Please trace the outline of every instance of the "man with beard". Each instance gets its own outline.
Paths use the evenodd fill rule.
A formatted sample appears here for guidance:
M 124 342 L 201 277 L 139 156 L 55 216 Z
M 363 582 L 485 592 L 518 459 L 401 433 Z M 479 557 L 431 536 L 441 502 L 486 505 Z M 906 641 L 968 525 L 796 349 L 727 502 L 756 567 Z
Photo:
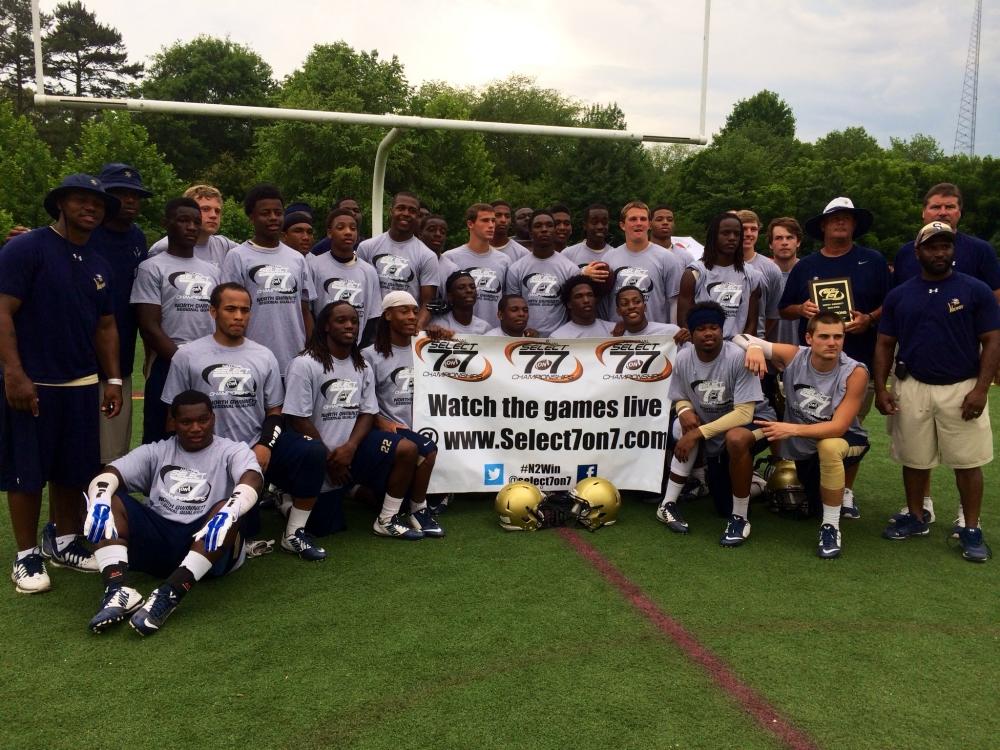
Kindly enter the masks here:
M 514 239 L 526 249 L 530 249 L 530 217 L 534 214 L 534 209 L 526 206 L 518 207 L 514 212 L 514 222 L 515 230 Z

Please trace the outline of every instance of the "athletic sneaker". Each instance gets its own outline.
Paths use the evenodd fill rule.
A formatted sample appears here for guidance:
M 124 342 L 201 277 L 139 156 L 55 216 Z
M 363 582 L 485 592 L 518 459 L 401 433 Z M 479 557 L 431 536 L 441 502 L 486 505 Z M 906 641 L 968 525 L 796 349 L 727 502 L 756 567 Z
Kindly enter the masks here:
M 454 498 L 454 493 L 448 493 L 443 495 L 439 495 L 435 497 L 427 497 L 428 507 L 431 514 L 435 516 L 442 514 L 446 511 L 450 503 Z
M 373 528 L 374 533 L 379 536 L 395 538 L 407 540 L 418 540 L 424 538 L 424 532 L 411 528 L 408 524 L 401 522 L 399 515 L 395 515 L 387 522 L 383 522 L 377 517 L 374 523 Z
M 903 540 L 915 536 L 923 536 L 929 533 L 928 523 L 922 520 L 918 520 L 913 514 L 909 513 L 900 514 L 895 523 L 890 523 L 884 530 L 882 536 L 887 539 L 894 540 Z
M 853 491 L 845 487 L 843 502 L 840 514 L 842 518 L 856 520 L 861 518 L 861 514 L 856 502 Z
M 435 538 L 443 537 L 446 533 L 433 516 L 428 507 L 410 514 L 409 521 L 411 528 L 420 532 L 425 536 Z
M 99 571 L 96 559 L 92 552 L 83 543 L 83 538 L 78 535 L 62 551 L 58 550 L 56 538 L 56 525 L 50 521 L 43 529 L 41 550 L 44 557 L 50 560 L 55 567 L 62 567 L 72 569 L 80 572 L 95 573 Z
M 726 547 L 734 547 L 742 545 L 750 535 L 751 525 L 748 520 L 738 515 L 732 514 L 728 522 L 726 528 L 720 539 L 720 545 Z
M 819 534 L 819 543 L 817 551 L 817 555 L 823 559 L 832 559 L 838 557 L 841 552 L 841 531 L 830 524 L 822 524 Z
M 964 523 L 964 519 L 960 516 L 954 521 L 950 531 L 950 538 L 957 540 L 961 538 L 961 533 L 967 529 Z
M 45 567 L 43 555 L 36 553 L 32 553 L 19 560 L 15 560 L 11 576 L 17 592 L 28 594 L 42 593 L 50 590 L 51 582 Z
M 924 501 L 923 519 L 925 523 L 930 524 L 935 522 L 936 518 L 933 505 L 933 500 L 927 497 Z M 899 511 L 890 518 L 889 523 L 897 523 L 901 518 L 909 513 L 908 506 L 904 505 Z
M 179 603 L 177 595 L 169 585 L 164 583 L 154 590 L 146 600 L 145 604 L 130 617 L 130 626 L 142 636 L 152 635 L 159 631 L 167 617 L 172 613 Z
M 991 549 L 984 543 L 982 531 L 978 526 L 974 528 L 962 527 L 959 539 L 962 549 L 962 555 L 964 559 L 974 562 L 986 562 L 991 556 Z
M 142 604 L 144 600 L 140 593 L 136 589 L 126 586 L 108 586 L 105 590 L 101 603 L 101 608 L 89 622 L 88 628 L 95 633 L 102 633 L 113 625 L 117 624 L 136 611 Z
M 681 515 L 675 501 L 669 502 L 661 502 L 658 507 L 656 513 L 657 520 L 666 525 L 672 531 L 676 533 L 685 534 L 689 532 L 689 525 Z
M 682 502 L 690 502 L 709 495 L 710 491 L 706 483 L 694 477 L 689 477 L 678 499 Z
M 286 536 L 281 540 L 281 548 L 286 551 L 297 555 L 302 559 L 308 561 L 321 561 L 327 558 L 327 554 L 325 549 L 316 544 L 315 539 L 310 535 L 305 532 L 304 528 L 299 528 L 292 535 Z

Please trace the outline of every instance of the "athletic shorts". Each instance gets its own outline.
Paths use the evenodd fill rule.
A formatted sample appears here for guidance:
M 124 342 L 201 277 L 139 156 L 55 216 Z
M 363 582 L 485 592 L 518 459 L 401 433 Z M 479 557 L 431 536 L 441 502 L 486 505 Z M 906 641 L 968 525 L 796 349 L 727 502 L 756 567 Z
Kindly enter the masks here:
M 0 377 L 0 490 L 38 493 L 50 481 L 64 486 L 85 488 L 100 469 L 98 385 L 72 386 L 37 386 L 39 417 L 34 417 L 31 412 L 15 410 L 7 403 L 4 380 Z
M 164 518 L 144 504 L 127 495 L 119 495 L 127 514 L 129 568 L 161 578 L 169 576 L 180 564 L 189 551 L 193 543 L 193 537 L 212 517 L 208 514 L 188 523 L 181 523 Z M 238 568 L 244 559 L 242 534 L 238 534 L 234 546 L 222 555 L 209 572 L 208 576 L 222 576 Z
M 321 491 L 326 475 L 326 465 L 327 451 L 322 441 L 314 440 L 295 431 L 286 424 L 273 448 L 265 479 L 296 498 L 315 498 Z
M 930 385 L 910 377 L 900 380 L 893 376 L 891 386 L 900 410 L 887 419 L 887 428 L 892 440 L 891 457 L 898 463 L 914 469 L 929 469 L 941 464 L 956 469 L 978 468 L 993 460 L 993 439 L 988 406 L 978 418 L 968 421 L 962 420 L 961 409 L 964 398 L 975 386 L 976 380 L 972 379 L 949 385 Z

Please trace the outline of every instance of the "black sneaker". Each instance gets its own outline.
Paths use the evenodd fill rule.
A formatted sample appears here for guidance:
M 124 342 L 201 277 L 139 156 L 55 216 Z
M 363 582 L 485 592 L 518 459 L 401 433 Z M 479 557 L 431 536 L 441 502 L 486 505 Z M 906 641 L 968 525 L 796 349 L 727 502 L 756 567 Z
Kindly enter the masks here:
M 884 530 L 882 536 L 887 539 L 894 540 L 903 540 L 915 536 L 926 536 L 929 532 L 929 527 L 927 523 L 910 513 L 901 514 L 894 523 L 890 523 Z
M 822 524 L 819 534 L 819 544 L 817 550 L 817 555 L 823 559 L 832 559 L 838 557 L 841 552 L 841 531 L 830 524 Z
M 678 506 L 677 502 L 662 502 L 658 507 L 656 513 L 657 520 L 664 524 L 673 532 L 683 534 L 687 534 L 689 530 L 689 525 L 679 512 Z
M 106 587 L 101 603 L 101 608 L 90 621 L 88 627 L 93 633 L 101 633 L 133 614 L 143 603 L 143 597 L 136 589 L 126 586 Z
M 176 594 L 168 584 L 164 583 L 152 592 L 142 607 L 134 613 L 130 619 L 130 626 L 141 635 L 145 636 L 155 634 L 162 626 L 164 622 L 179 604 L 179 600 Z
M 292 535 L 286 536 L 281 540 L 281 548 L 286 551 L 297 555 L 302 559 L 308 561 L 321 561 L 326 559 L 327 555 L 325 549 L 319 546 L 313 537 L 305 532 L 304 528 L 299 528 Z
M 991 549 L 984 543 L 982 531 L 979 527 L 971 528 L 963 526 L 959 536 L 959 541 L 962 548 L 962 557 L 967 560 L 974 562 L 986 562 L 991 556 Z
M 726 528 L 720 539 L 720 545 L 726 547 L 734 547 L 742 545 L 748 538 L 750 534 L 751 526 L 748 520 L 738 515 L 732 514 L 728 522 Z

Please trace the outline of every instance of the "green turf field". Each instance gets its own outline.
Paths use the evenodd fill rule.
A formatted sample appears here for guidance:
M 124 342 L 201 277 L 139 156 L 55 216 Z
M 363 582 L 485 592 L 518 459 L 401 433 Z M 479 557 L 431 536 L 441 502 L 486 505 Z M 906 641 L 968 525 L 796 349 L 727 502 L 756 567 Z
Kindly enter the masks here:
M 441 517 L 448 537 L 409 544 L 372 536 L 370 510 L 349 506 L 350 531 L 325 540 L 330 559 L 312 566 L 280 553 L 252 561 L 229 579 L 199 584 L 157 636 L 143 640 L 125 625 L 99 638 L 85 629 L 102 593 L 99 578 L 50 567 L 54 591 L 34 598 L 15 594 L 9 582 L 0 591 L 2 748 L 150 747 L 289 748 L 771 748 L 780 746 L 553 531 L 507 535 L 496 526 L 490 502 L 465 500 Z M 892 543 L 879 538 L 885 520 L 901 503 L 899 471 L 888 461 L 882 419 L 876 413 L 868 422 L 875 446 L 864 462 L 856 489 L 863 519 L 844 522 L 844 557 L 824 562 L 814 557 L 816 523 L 784 520 L 756 507 L 750 543 L 727 551 L 716 544 L 723 525 L 706 506 L 686 506 L 693 533 L 675 537 L 653 519 L 653 506 L 627 502 L 618 525 L 583 536 L 821 748 L 996 748 L 1000 743 L 996 678 L 1000 665 L 999 560 L 978 566 L 965 562 L 944 540 L 958 501 L 947 473 L 934 475 L 939 519 L 928 538 Z M 1000 470 L 989 466 L 984 526 L 988 539 L 1000 545 L 996 489 Z M 0 513 L 0 560 L 14 557 L 7 516 Z M 264 515 L 271 537 L 280 530 L 276 515 Z M 994 395 L 991 417 L 1000 425 L 1000 400 Z M 141 578 L 143 594 L 156 582 Z

